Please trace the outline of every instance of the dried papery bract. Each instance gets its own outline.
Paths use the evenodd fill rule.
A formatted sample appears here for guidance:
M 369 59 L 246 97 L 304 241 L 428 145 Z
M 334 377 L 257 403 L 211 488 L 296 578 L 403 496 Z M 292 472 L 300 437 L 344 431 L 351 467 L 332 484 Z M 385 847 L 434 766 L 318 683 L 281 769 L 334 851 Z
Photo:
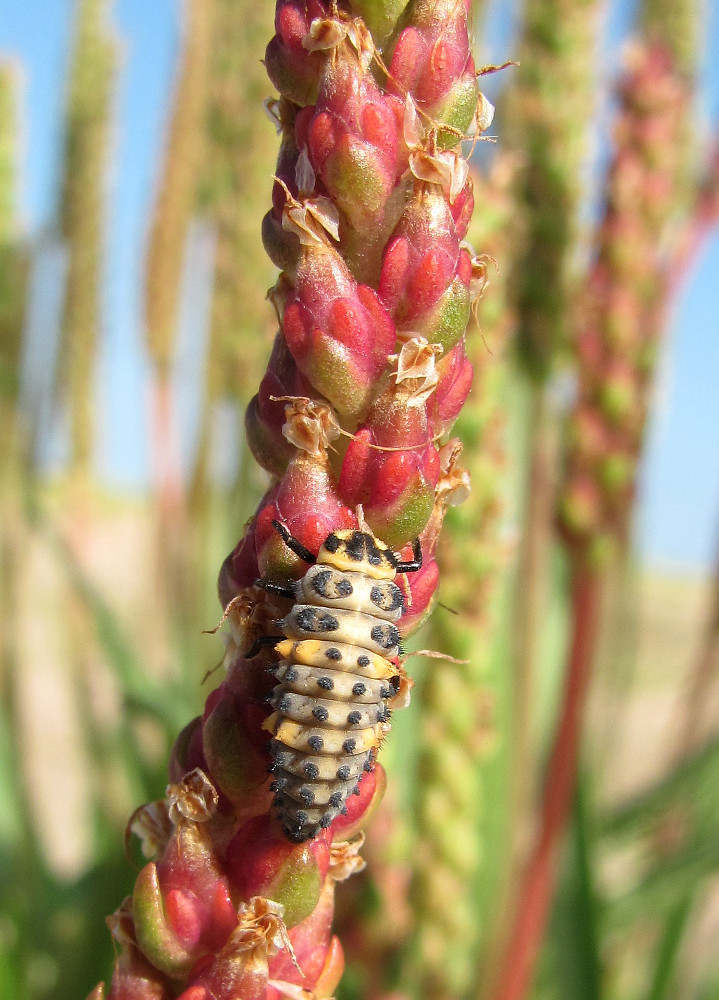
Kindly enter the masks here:
M 166 802 L 137 813 L 133 821 L 151 857 L 137 879 L 132 904 L 133 940 L 173 995 L 188 1000 L 330 998 L 343 971 L 342 948 L 331 932 L 335 885 L 361 869 L 362 833 L 384 793 L 386 777 L 376 758 L 392 710 L 407 702 L 410 682 L 396 656 L 398 635 L 388 613 L 386 658 L 366 655 L 385 638 L 368 605 L 383 600 L 377 558 L 404 599 L 399 629 L 407 637 L 431 611 L 438 580 L 435 548 L 447 496 L 467 494 L 466 479 L 446 490 L 440 447 L 470 390 L 472 371 L 463 340 L 479 269 L 473 251 L 463 244 L 472 204 L 471 183 L 458 144 L 474 119 L 488 124 L 487 106 L 478 93 L 467 33 L 468 10 L 464 2 L 422 2 L 403 12 L 403 4 L 368 5 L 369 25 L 360 18 L 366 6 L 280 0 L 265 65 L 281 96 L 268 108 L 281 133 L 281 148 L 262 240 L 281 273 L 270 294 L 279 326 L 267 372 L 246 412 L 247 443 L 272 480 L 240 542 L 221 567 L 219 589 L 227 627 L 224 679 L 175 743 Z M 392 681 L 391 688 L 354 679 L 351 692 L 383 716 L 364 730 L 372 751 L 347 798 L 314 826 L 291 796 L 319 794 L 320 767 L 311 757 L 325 751 L 331 766 L 337 749 L 331 733 L 341 696 L 328 670 L 319 674 L 320 691 L 295 702 L 293 667 L 326 653 L 335 664 L 356 640 L 332 635 L 341 619 L 357 638 L 356 667 Z M 322 611 L 323 634 L 309 633 L 302 652 L 289 622 L 303 622 L 297 589 L 320 575 L 307 572 L 320 550 L 340 566 L 342 595 L 355 583 L 366 597 L 336 615 Z M 283 792 L 268 773 L 297 765 L 308 764 L 309 789 L 289 778 Z M 364 753 L 362 740 L 343 732 L 342 754 Z M 352 704 L 340 728 L 360 726 L 365 710 Z M 313 728 L 309 733 L 287 713 L 312 709 Z M 281 670 L 289 700 L 279 699 L 273 672 Z M 369 561 L 353 572 L 360 545 Z

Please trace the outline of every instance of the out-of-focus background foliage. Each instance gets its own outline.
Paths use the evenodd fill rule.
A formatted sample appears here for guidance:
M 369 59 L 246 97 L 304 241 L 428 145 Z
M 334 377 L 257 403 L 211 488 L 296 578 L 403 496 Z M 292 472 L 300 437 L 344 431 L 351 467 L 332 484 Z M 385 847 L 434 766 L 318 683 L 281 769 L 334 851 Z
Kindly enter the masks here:
M 496 261 L 473 335 L 476 390 L 461 429 L 475 481 L 474 497 L 449 521 L 441 604 L 419 643 L 471 660 L 470 666 L 417 660 L 417 695 L 385 751 L 392 786 L 367 844 L 368 873 L 344 887 L 338 916 L 349 962 L 341 996 L 489 997 L 532 824 L 557 713 L 569 623 L 566 564 L 551 525 L 576 385 L 576 332 L 603 207 L 604 179 L 622 141 L 617 81 L 627 65 L 627 38 L 664 47 L 686 91 L 685 112 L 664 143 L 676 160 L 673 184 L 658 193 L 648 229 L 662 253 L 650 295 L 657 365 L 631 541 L 614 553 L 584 737 L 579 789 L 534 995 L 545 998 L 719 998 L 719 684 L 719 584 L 714 567 L 719 521 L 719 241 L 716 237 L 717 169 L 711 138 L 719 117 L 719 5 L 665 0 L 534 0 L 512 3 L 475 3 L 477 65 L 519 60 L 522 65 L 485 77 L 484 88 L 498 107 L 495 144 L 479 143 L 473 156 L 477 207 L 472 242 Z M 104 920 L 128 891 L 133 875 L 123 851 L 124 824 L 136 805 L 163 794 L 168 753 L 177 732 L 201 709 L 222 652 L 218 638 L 201 634 L 219 618 L 214 578 L 265 487 L 243 443 L 242 414 L 261 377 L 274 331 L 265 292 L 275 278 L 259 239 L 278 143 L 261 101 L 271 93 L 260 60 L 272 31 L 272 4 L 238 0 L 5 0 L 0 21 L 0 996 L 25 1000 L 80 998 L 108 972 L 113 952 Z

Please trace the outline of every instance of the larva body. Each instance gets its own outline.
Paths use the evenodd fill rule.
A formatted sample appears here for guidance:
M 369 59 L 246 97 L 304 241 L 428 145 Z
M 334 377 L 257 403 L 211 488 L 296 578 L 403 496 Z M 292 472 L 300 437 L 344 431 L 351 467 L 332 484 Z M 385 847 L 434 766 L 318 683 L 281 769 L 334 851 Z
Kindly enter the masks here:
M 282 658 L 273 669 L 278 682 L 271 699 L 275 711 L 266 724 L 274 737 L 271 743 L 276 811 L 287 837 L 298 842 L 312 838 L 344 809 L 347 797 L 355 791 L 363 770 L 371 770 L 376 749 L 389 729 L 389 702 L 397 693 L 401 671 L 391 660 L 399 654 L 400 633 L 395 623 L 404 612 L 404 595 L 394 580 L 399 569 L 415 564 L 400 564 L 392 551 L 367 532 L 347 530 L 332 533 L 324 542 L 314 564 L 301 579 L 282 591 L 296 602 L 278 626 L 285 637 L 275 648 Z

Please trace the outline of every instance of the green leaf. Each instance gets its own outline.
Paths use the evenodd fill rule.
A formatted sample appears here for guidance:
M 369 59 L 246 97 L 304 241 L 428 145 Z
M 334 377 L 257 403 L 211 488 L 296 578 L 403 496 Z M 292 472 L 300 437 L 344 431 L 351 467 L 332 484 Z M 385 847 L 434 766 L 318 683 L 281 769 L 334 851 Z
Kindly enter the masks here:
M 693 891 L 680 900 L 670 913 L 665 924 L 664 932 L 658 946 L 654 972 L 650 989 L 647 995 L 647 1000 L 665 1000 L 671 995 L 671 991 L 674 984 L 674 973 L 694 899 Z
M 587 781 L 583 778 L 579 783 L 576 795 L 565 876 L 554 906 L 551 933 L 553 956 L 552 980 L 556 983 L 557 995 L 565 1000 L 602 1000 L 602 964 L 600 956 L 600 924 L 602 915 L 594 884 L 594 834 L 589 814 Z
M 667 775 L 628 802 L 605 815 L 601 822 L 601 833 L 606 836 L 626 836 L 636 833 L 638 828 L 645 827 L 662 812 L 673 806 L 681 799 L 694 799 L 700 786 L 715 785 L 715 778 L 719 764 L 719 738 L 713 738 L 703 747 L 683 760 Z

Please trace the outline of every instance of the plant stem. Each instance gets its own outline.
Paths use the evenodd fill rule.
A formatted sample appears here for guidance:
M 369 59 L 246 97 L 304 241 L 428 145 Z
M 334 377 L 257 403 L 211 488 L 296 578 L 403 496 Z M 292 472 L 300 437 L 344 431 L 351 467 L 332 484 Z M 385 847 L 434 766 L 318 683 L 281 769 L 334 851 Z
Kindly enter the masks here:
M 537 383 L 531 383 L 527 425 L 529 433 L 529 467 L 525 505 L 524 528 L 519 557 L 516 587 L 516 646 L 514 656 L 514 749 L 516 779 L 513 809 L 520 828 L 528 805 L 534 756 L 532 743 L 533 723 L 533 689 L 540 649 L 541 624 L 546 596 L 546 569 L 552 531 L 556 484 L 556 450 L 545 386 Z
M 581 722 L 598 637 L 603 576 L 595 570 L 575 566 L 572 586 L 573 630 L 568 656 L 568 667 L 561 715 L 555 735 L 546 781 L 541 813 L 539 833 L 523 879 L 515 913 L 514 925 L 510 935 L 494 1000 L 523 1000 L 530 987 L 540 943 L 542 939 L 556 878 L 556 854 L 568 817 L 575 787 Z

